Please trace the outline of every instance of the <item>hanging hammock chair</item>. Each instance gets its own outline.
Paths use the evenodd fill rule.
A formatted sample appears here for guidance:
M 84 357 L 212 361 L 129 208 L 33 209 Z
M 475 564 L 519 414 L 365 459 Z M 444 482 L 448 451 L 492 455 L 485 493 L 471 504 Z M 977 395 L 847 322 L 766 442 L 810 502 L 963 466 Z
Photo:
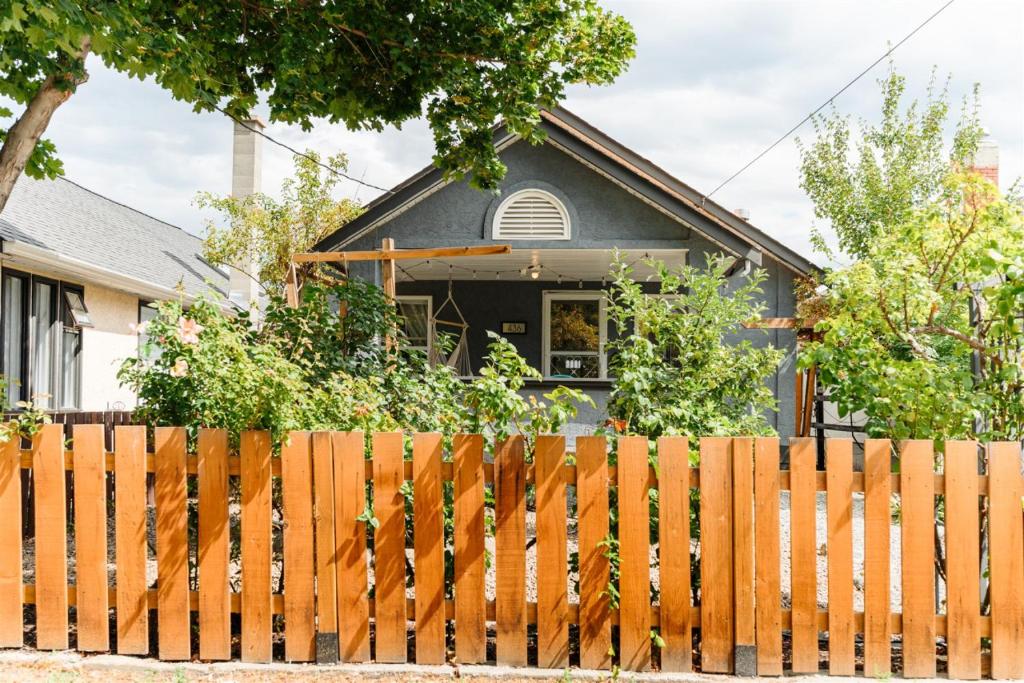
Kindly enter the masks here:
M 472 372 L 468 342 L 468 332 L 469 326 L 453 297 L 453 280 L 449 271 L 448 289 L 447 296 L 443 303 L 434 311 L 430 321 L 430 331 L 432 342 L 429 362 L 433 365 L 446 365 L 452 368 L 460 376 L 472 376 Z M 454 313 L 455 320 L 447 320 L 439 316 L 446 307 L 450 307 Z M 449 339 L 457 334 L 458 338 L 453 348 L 448 343 Z M 445 357 L 444 348 L 451 348 L 450 353 Z

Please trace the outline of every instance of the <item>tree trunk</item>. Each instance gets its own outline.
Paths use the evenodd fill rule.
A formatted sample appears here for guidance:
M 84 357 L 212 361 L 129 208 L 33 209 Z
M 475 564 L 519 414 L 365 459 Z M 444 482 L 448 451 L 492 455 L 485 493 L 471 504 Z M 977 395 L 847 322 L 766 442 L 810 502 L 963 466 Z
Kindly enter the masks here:
M 51 74 L 45 79 L 25 110 L 10 128 L 0 150 L 0 212 L 4 208 L 16 182 L 22 173 L 38 142 L 48 126 L 51 118 L 56 109 L 72 95 L 75 87 L 85 81 L 85 77 L 77 78 L 64 74 L 59 76 Z M 79 59 L 84 60 L 90 49 L 90 40 L 86 36 L 82 41 Z M 59 80 L 72 78 L 72 87 L 64 89 L 58 86 Z

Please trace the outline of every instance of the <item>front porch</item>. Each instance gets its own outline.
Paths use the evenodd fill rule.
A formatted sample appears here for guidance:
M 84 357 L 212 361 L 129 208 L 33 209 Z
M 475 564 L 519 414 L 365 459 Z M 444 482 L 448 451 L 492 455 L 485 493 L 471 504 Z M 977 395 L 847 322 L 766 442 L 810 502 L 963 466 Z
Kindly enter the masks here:
M 609 249 L 514 249 L 508 254 L 462 258 L 455 260 L 432 259 L 397 261 L 396 296 L 406 322 L 405 332 L 411 344 L 429 352 L 435 341 L 430 333 L 430 320 L 438 318 L 437 332 L 453 334 L 459 329 L 444 322 L 461 322 L 457 318 L 459 311 L 467 324 L 469 364 L 474 374 L 486 354 L 489 330 L 507 338 L 547 380 L 597 387 L 608 385 L 606 345 L 614 334 L 606 319 L 604 294 L 616 252 Z M 653 258 L 675 268 L 686 263 L 688 250 L 680 249 L 620 250 L 619 259 L 632 266 L 634 280 L 648 282 L 652 292 L 657 291 L 656 274 L 644 261 Z
M 396 297 L 405 321 L 405 333 L 410 343 L 430 355 L 439 335 L 452 335 L 456 340 L 462 329 L 446 323 L 466 321 L 466 364 L 473 375 L 482 365 L 490 339 L 488 332 L 498 333 L 512 342 L 529 363 L 543 374 L 544 380 L 530 382 L 524 393 L 539 396 L 561 384 L 582 389 L 595 402 L 595 407 L 582 405 L 575 422 L 567 427 L 568 437 L 589 433 L 606 418 L 606 406 L 610 385 L 606 345 L 616 332 L 607 320 L 604 294 L 615 259 L 615 249 L 514 249 L 508 254 L 460 258 L 456 260 L 430 259 L 397 261 Z M 619 259 L 632 266 L 635 279 L 649 282 L 650 291 L 657 291 L 656 272 L 643 261 L 654 258 L 675 268 L 687 262 L 686 249 L 620 250 Z

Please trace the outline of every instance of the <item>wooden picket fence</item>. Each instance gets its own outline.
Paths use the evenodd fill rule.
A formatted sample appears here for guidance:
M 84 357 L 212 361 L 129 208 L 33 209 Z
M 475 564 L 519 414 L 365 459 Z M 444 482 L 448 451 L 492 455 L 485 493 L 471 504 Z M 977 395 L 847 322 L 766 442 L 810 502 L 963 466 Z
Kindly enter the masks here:
M 701 438 L 698 468 L 691 467 L 686 438 L 661 438 L 656 443 L 657 467 L 651 466 L 645 437 L 618 438 L 613 466 L 604 437 L 578 437 L 574 457 L 567 457 L 563 436 L 540 436 L 530 463 L 520 437 L 497 445 L 490 463 L 480 435 L 456 435 L 449 459 L 438 434 L 414 434 L 410 462 L 402 433 L 373 433 L 368 450 L 362 433 L 293 433 L 276 456 L 266 432 L 245 432 L 235 456 L 223 430 L 201 430 L 195 454 L 188 454 L 185 429 L 156 428 L 153 453 L 146 453 L 146 427 L 117 426 L 113 453 L 104 448 L 102 426 L 75 425 L 71 451 L 65 451 L 61 425 L 45 427 L 27 451 L 12 441 L 0 449 L 0 647 L 21 647 L 30 631 L 39 650 L 77 649 L 187 659 L 270 662 L 280 639 L 286 661 L 406 662 L 410 646 L 416 663 L 484 663 L 492 639 L 494 660 L 503 665 L 603 669 L 687 671 L 754 673 L 817 672 L 823 659 L 830 674 L 934 676 L 941 662 L 951 678 L 1024 678 L 1024 484 L 1019 443 L 948 442 L 938 473 L 931 442 L 909 441 L 900 445 L 900 473 L 892 473 L 889 441 L 868 440 L 863 472 L 854 472 L 851 440 L 829 440 L 826 471 L 816 471 L 813 439 L 791 440 L 788 470 L 781 470 L 779 440 L 774 438 Z M 23 583 L 22 469 L 31 469 L 35 488 L 34 583 Z M 890 609 L 890 538 L 894 496 L 900 501 L 902 610 Z M 790 510 L 791 607 L 782 606 L 780 511 L 787 490 Z M 232 478 L 240 490 L 240 592 L 232 592 L 230 581 Z M 486 600 L 485 491 L 493 485 L 495 601 Z M 690 501 L 699 500 L 700 604 L 691 602 Z M 527 603 L 527 499 L 536 509 L 536 603 Z M 147 473 L 155 473 L 155 583 L 147 578 Z M 446 580 L 443 508 L 447 483 L 452 481 L 454 577 Z M 580 599 L 570 603 L 569 501 L 575 501 Z M 284 591 L 273 592 L 275 492 L 280 491 Z M 853 558 L 854 498 L 864 494 L 864 569 L 858 578 Z M 108 499 L 103 494 L 108 475 L 114 478 L 115 569 L 108 575 Z M 941 537 L 946 558 L 945 604 L 936 604 L 935 539 Z M 816 498 L 823 490 L 827 500 L 826 548 L 816 545 Z M 818 605 L 816 566 L 821 552 L 827 552 L 827 609 Z M 651 570 L 650 500 L 658 496 L 657 568 Z M 68 469 L 74 482 L 73 520 L 66 519 L 65 490 Z M 614 567 L 604 541 L 617 525 L 618 559 Z M 413 527 L 411 590 L 407 583 L 407 524 Z M 854 578 L 864 585 L 864 610 L 854 611 Z M 75 582 L 68 584 L 68 540 L 73 534 Z M 610 606 L 608 580 L 618 572 L 617 608 Z M 659 573 L 660 598 L 651 602 L 651 571 Z M 407 519 L 405 482 L 413 490 L 412 519 Z M 988 609 L 983 609 L 982 576 L 988 576 Z M 368 483 L 372 492 L 372 519 L 366 514 Z M 981 552 L 980 528 L 987 536 L 987 555 Z M 368 552 L 368 521 L 372 526 L 373 552 Z M 988 469 L 979 475 L 979 452 Z M 198 590 L 189 590 L 194 567 Z

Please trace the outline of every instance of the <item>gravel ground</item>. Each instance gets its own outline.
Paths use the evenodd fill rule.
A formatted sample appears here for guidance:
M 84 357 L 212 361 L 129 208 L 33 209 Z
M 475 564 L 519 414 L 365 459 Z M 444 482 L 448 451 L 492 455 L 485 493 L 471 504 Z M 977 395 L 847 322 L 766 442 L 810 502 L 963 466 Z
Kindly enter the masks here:
M 864 565 L 864 541 L 863 494 L 855 492 L 853 505 L 854 610 L 862 611 L 864 607 L 864 589 L 862 581 Z M 827 531 L 826 494 L 818 491 L 816 503 L 816 543 L 819 550 L 817 556 L 817 595 L 818 607 L 827 608 L 828 580 L 826 545 Z M 790 570 L 791 566 L 790 539 L 790 499 L 788 491 L 783 491 L 780 516 L 781 548 L 781 580 L 784 607 L 790 607 Z M 901 574 L 901 528 L 894 522 L 890 530 L 890 602 L 892 611 L 900 612 L 901 600 L 900 578 Z

